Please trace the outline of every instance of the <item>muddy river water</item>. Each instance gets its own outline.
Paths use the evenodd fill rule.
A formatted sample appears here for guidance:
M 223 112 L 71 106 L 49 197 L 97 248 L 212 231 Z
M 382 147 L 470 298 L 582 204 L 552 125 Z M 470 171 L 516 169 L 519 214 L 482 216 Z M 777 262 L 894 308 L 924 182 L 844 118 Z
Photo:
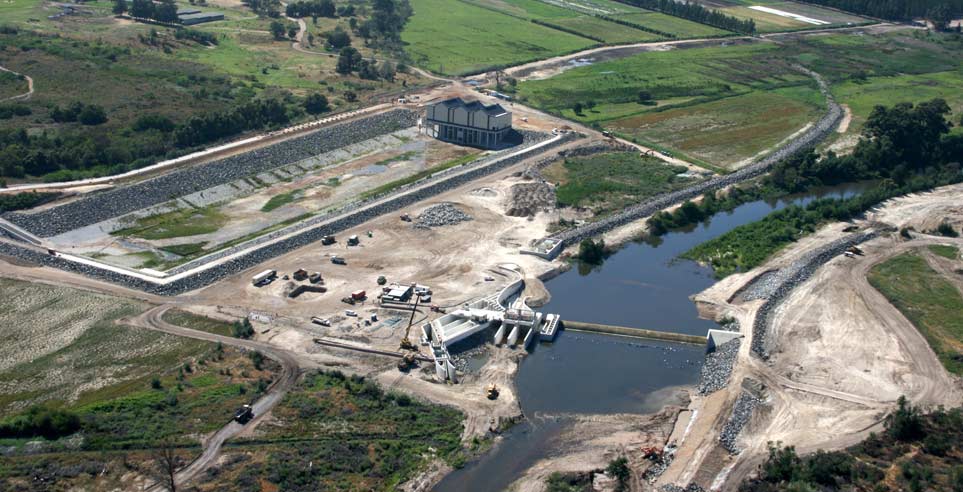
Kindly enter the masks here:
M 578 414 L 651 413 L 672 402 L 675 387 L 697 383 L 704 354 L 704 347 L 604 335 L 563 331 L 553 343 L 540 344 L 522 360 L 516 379 L 521 408 L 527 419 L 508 432 L 505 439 L 489 453 L 446 476 L 433 490 L 440 492 L 502 492 L 538 460 L 552 456 L 553 442 L 566 425 L 566 416 Z M 821 197 L 847 197 L 858 193 L 868 185 L 848 185 L 775 200 L 751 202 L 689 229 L 667 234 L 654 243 L 629 243 L 597 267 L 578 266 L 546 283 L 553 299 L 539 311 L 559 314 L 565 319 L 701 335 L 717 324 L 699 318 L 690 297 L 715 283 L 711 269 L 677 257 L 690 248 L 790 204 L 804 204 Z

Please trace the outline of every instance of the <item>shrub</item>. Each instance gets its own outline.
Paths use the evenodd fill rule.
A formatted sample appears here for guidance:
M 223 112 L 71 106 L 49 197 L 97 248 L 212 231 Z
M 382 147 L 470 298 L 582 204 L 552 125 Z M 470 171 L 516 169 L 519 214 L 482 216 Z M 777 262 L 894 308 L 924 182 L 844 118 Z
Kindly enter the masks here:
M 583 262 L 594 265 L 599 265 L 604 261 L 605 255 L 605 244 L 603 239 L 599 239 L 597 242 L 591 239 L 585 239 L 580 243 L 578 257 Z
M 615 459 L 610 462 L 606 469 L 607 474 L 615 478 L 618 482 L 617 491 L 623 491 L 628 489 L 628 483 L 630 476 L 630 471 L 627 460 L 624 456 Z
M 156 377 L 152 378 L 152 379 L 150 384 L 152 389 L 158 390 L 162 388 L 162 384 L 159 378 Z
M 241 321 L 235 321 L 232 325 L 232 336 L 236 338 L 247 339 L 251 338 L 254 334 L 254 330 L 252 325 L 249 320 L 246 318 Z
M 885 425 L 888 433 L 895 439 L 900 441 L 907 442 L 919 439 L 924 435 L 922 419 L 919 408 L 915 407 L 908 402 L 904 395 L 898 399 L 898 409 L 886 418 Z
M 937 231 L 940 235 L 947 237 L 958 237 L 959 233 L 955 230 L 953 228 L 950 224 L 944 221 L 938 226 Z
M 72 434 L 80 429 L 80 420 L 77 415 L 67 411 L 50 409 L 45 407 L 36 406 L 31 408 L 24 413 L 4 421 L 0 422 L 0 437 L 11 437 L 18 438 L 41 437 L 52 440 Z

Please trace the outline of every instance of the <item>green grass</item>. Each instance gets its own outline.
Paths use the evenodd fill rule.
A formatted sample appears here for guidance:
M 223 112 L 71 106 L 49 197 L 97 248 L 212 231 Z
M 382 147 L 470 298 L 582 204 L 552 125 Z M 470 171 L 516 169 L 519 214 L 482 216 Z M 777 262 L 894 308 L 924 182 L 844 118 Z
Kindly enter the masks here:
M 717 28 L 683 19 L 658 12 L 641 11 L 636 13 L 619 14 L 614 17 L 653 29 L 673 34 L 679 39 L 719 36 L 723 36 L 731 33 Z
M 657 112 L 650 112 L 605 123 L 605 127 L 714 164 L 729 169 L 776 145 L 817 118 L 822 107 L 821 96 L 817 90 L 807 87 L 793 87 L 765 92 L 759 91 L 700 104 Z
M 225 336 L 232 336 L 232 324 L 227 322 L 195 314 L 187 311 L 176 309 L 171 309 L 164 313 L 163 320 L 171 324 L 184 327 Z
M 655 34 L 590 16 L 580 16 L 576 17 L 553 20 L 552 23 L 575 31 L 587 36 L 603 40 L 606 44 L 620 44 L 662 40 L 660 35 Z
M 410 176 L 393 181 L 364 192 L 359 195 L 359 199 L 365 199 L 384 194 L 392 191 L 398 188 L 418 181 L 438 172 L 471 162 L 479 157 L 477 151 L 463 156 L 432 167 L 418 172 Z
M 954 374 L 963 375 L 963 299 L 958 289 L 929 267 L 925 259 L 911 251 L 895 257 L 876 266 L 871 270 L 868 278 L 871 284 L 911 321 L 926 339 L 946 369 Z
M 293 190 L 288 192 L 278 194 L 271 197 L 261 208 L 261 212 L 270 212 L 285 205 L 293 202 L 299 199 L 303 196 L 303 190 Z
M 479 71 L 489 67 L 510 65 L 583 49 L 594 44 L 591 40 L 534 24 L 518 18 L 457 0 L 415 0 L 411 2 L 414 12 L 401 37 L 407 45 L 406 50 L 417 65 L 440 73 L 455 75 Z
M 137 219 L 134 226 L 118 230 L 110 234 L 117 236 L 133 236 L 149 240 L 153 240 L 183 237 L 212 233 L 218 231 L 227 221 L 227 217 L 214 206 L 199 208 L 185 208 Z
M 931 252 L 939 256 L 952 260 L 960 260 L 960 249 L 955 246 L 949 245 L 931 245 L 927 247 Z
M 194 256 L 203 252 L 205 246 L 209 243 L 205 242 L 201 242 L 199 243 L 186 243 L 173 245 L 160 248 L 161 250 L 181 256 Z
M 635 152 L 603 153 L 587 157 L 569 158 L 561 163 L 554 164 L 543 171 L 547 179 L 560 184 L 556 191 L 557 201 L 562 206 L 591 208 L 598 215 L 620 209 L 649 197 L 691 184 L 693 180 L 676 177 L 680 173 L 685 172 L 685 167 L 666 165 L 657 159 L 641 157 Z

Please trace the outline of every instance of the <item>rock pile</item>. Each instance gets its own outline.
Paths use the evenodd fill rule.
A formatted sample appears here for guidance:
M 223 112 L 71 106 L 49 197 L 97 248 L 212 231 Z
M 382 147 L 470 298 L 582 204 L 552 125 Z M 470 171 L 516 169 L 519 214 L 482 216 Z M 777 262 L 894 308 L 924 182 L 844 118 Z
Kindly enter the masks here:
M 696 484 L 690 483 L 688 486 L 684 487 L 674 484 L 667 484 L 663 485 L 660 489 L 661 492 L 706 492 L 703 488 Z
M 438 227 L 457 224 L 462 222 L 474 220 L 473 218 L 452 204 L 447 202 L 428 207 L 415 219 L 414 228 L 428 229 L 434 227 Z
M 736 446 L 736 442 L 741 431 L 749 421 L 755 408 L 764 401 L 746 390 L 744 390 L 737 399 L 734 406 L 732 415 L 724 426 L 720 436 L 721 446 L 731 453 L 736 454 L 740 451 Z
M 706 355 L 704 363 L 701 370 L 701 376 L 698 390 L 701 395 L 706 395 L 722 389 L 728 384 L 741 344 L 742 339 L 734 339 L 722 344 L 717 347 L 715 351 Z
M 510 196 L 506 215 L 510 216 L 521 217 L 533 216 L 540 211 L 554 209 L 556 202 L 555 188 L 551 185 L 545 182 L 534 182 L 532 183 L 521 183 L 513 185 L 510 190 L 511 196 Z
M 159 204 L 202 190 L 228 183 L 352 144 L 416 125 L 419 113 L 407 110 L 399 109 L 322 128 L 314 132 L 265 147 L 205 164 L 185 168 L 134 184 L 99 193 L 94 193 L 72 202 L 35 213 L 5 213 L 5 218 L 40 237 L 49 237 Z

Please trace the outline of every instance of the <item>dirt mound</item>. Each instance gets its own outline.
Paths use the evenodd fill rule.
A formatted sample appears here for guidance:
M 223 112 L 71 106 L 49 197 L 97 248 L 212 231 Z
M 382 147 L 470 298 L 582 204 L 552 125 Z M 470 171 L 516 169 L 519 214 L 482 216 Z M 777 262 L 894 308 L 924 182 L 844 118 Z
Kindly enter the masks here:
M 507 208 L 506 215 L 510 216 L 521 217 L 532 216 L 540 211 L 547 210 L 551 210 L 555 207 L 556 201 L 555 188 L 549 184 L 544 182 L 538 182 L 534 183 L 522 183 L 513 185 L 510 190 L 510 196 Z

